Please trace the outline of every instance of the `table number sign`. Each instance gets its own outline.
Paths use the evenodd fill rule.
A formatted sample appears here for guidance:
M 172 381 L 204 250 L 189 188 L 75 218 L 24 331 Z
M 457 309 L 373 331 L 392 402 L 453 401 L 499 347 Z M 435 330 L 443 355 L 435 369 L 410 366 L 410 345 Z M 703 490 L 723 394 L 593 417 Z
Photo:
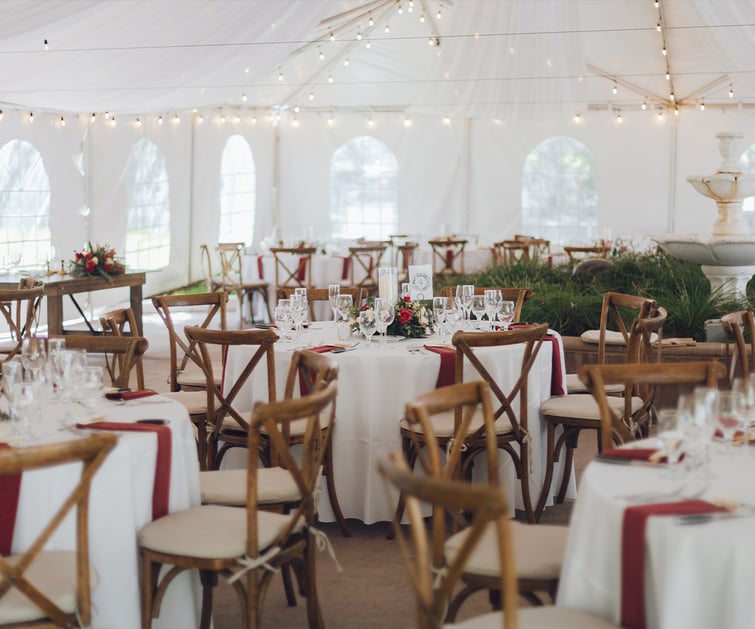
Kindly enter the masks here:
M 428 300 L 432 300 L 433 296 L 432 265 L 410 265 L 408 269 L 410 289 L 410 297 L 412 301 Z

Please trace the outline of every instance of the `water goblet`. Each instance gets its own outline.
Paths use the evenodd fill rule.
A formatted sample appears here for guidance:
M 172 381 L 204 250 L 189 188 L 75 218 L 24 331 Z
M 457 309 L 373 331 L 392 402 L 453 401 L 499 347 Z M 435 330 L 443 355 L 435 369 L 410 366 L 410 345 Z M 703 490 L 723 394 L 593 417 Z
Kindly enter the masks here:
M 462 286 L 462 294 L 461 298 L 464 315 L 463 318 L 471 321 L 471 308 L 472 300 L 474 296 L 474 284 L 467 284 Z
M 448 332 L 451 337 L 457 329 L 458 326 L 463 317 L 463 312 L 460 306 L 454 300 L 453 302 L 449 301 L 445 313 L 445 320 L 448 325 Z
M 281 339 L 286 342 L 292 338 L 290 332 L 292 327 L 291 308 L 291 303 L 289 299 L 280 299 L 277 304 L 274 311 L 274 321 Z
M 36 432 L 35 428 L 40 415 L 40 406 L 37 394 L 37 388 L 35 384 L 31 382 L 16 382 L 10 385 L 11 394 L 10 397 L 10 409 L 12 419 L 17 427 L 16 432 L 18 434 L 32 437 L 36 436 Z
M 515 305 L 513 301 L 504 300 L 500 302 L 500 309 L 498 315 L 503 325 L 503 330 L 506 331 L 509 329 L 510 324 L 513 320 L 514 316 Z
M 724 447 L 727 454 L 731 452 L 735 433 L 741 426 L 739 412 L 738 414 L 737 399 L 738 395 L 732 391 L 719 391 L 719 397 L 718 412 L 715 417 L 716 434 L 720 435 L 724 443 Z
M 45 364 L 46 358 L 44 340 L 35 336 L 24 338 L 22 342 L 21 357 L 24 368 L 31 373 L 31 378 L 35 381 L 39 379 L 39 373 Z
M 380 343 L 380 347 L 385 347 L 386 341 L 387 329 L 394 320 L 395 316 L 395 305 L 386 299 L 376 298 L 374 304 L 374 310 L 376 314 L 377 324 L 381 336 Z
M 442 338 L 444 330 L 445 314 L 447 306 L 449 300 L 445 297 L 439 296 L 437 297 L 433 297 L 433 313 L 435 326 L 435 330 Z
M 335 323 L 338 319 L 338 298 L 340 294 L 340 288 L 341 288 L 339 284 L 328 284 L 328 294 L 329 304 L 333 313 L 333 319 Z
M 295 289 L 294 294 L 300 296 L 304 303 L 305 308 L 305 312 L 303 322 L 302 320 L 302 325 L 309 324 L 308 300 L 307 291 L 306 287 L 299 287 Z
M 354 305 L 352 295 L 348 294 L 339 294 L 336 305 L 340 319 L 344 321 L 348 321 L 351 315 L 351 312 Z
M 80 395 L 79 402 L 87 408 L 94 408 L 103 390 L 103 369 L 99 366 L 86 366 L 81 371 L 81 375 L 79 391 Z
M 732 390 L 737 396 L 736 400 L 737 410 L 742 424 L 743 438 L 742 440 L 745 446 L 749 446 L 751 442 L 755 441 L 755 380 L 751 377 L 739 377 L 734 379 L 732 386 Z M 750 448 L 745 448 L 748 452 Z
M 661 409 L 658 414 L 657 437 L 660 444 L 660 448 L 668 462 L 671 475 L 676 476 L 680 469 L 678 465 L 679 461 L 684 450 L 684 425 L 687 415 L 682 411 L 675 409 Z
M 475 315 L 476 321 L 475 328 L 479 330 L 481 326 L 482 317 L 486 310 L 485 303 L 485 299 L 484 295 L 473 295 L 471 305 L 471 312 Z
M 371 336 L 375 333 L 377 325 L 375 312 L 370 309 L 360 311 L 358 320 L 360 333 L 364 335 L 367 340 L 367 348 L 371 348 Z
M 295 326 L 296 334 L 295 339 L 300 340 L 302 324 L 306 317 L 307 307 L 306 297 L 299 294 L 295 294 L 290 297 L 291 303 L 291 317 Z

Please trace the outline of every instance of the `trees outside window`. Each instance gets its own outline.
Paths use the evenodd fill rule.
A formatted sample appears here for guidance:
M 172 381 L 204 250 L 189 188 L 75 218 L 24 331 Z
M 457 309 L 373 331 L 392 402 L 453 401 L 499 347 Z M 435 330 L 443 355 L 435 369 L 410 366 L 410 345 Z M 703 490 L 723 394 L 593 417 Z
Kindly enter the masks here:
M 356 238 L 363 237 L 368 240 L 383 240 L 396 231 L 398 224 L 398 162 L 393 152 L 385 144 L 370 136 L 359 136 L 345 143 L 334 152 L 331 162 L 330 181 L 330 215 L 333 238 Z
M 532 150 L 526 158 L 523 170 L 522 201 L 522 232 L 550 240 L 554 245 L 579 244 L 598 240 L 598 226 L 597 199 L 594 157 L 580 141 L 567 137 L 554 137 L 542 142 Z
M 143 270 L 155 269 L 167 266 L 169 262 L 171 241 L 170 220 L 170 195 L 167 171 L 164 157 L 156 145 L 147 139 L 142 139 L 137 142 L 132 150 L 126 170 L 126 178 L 128 193 L 128 220 L 125 251 L 125 260 L 128 267 Z

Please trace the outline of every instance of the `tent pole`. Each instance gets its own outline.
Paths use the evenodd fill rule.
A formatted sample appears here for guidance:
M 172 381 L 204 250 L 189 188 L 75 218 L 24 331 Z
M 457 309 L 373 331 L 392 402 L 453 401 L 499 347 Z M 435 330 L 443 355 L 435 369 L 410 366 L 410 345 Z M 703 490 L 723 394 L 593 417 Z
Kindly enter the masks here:
M 471 161 L 472 157 L 471 150 L 471 118 L 465 118 L 464 125 L 465 161 L 466 162 L 464 182 L 464 215 L 461 222 L 463 229 L 463 233 L 468 234 L 470 229 L 469 218 L 471 214 Z
M 195 180 L 194 176 L 196 152 L 195 148 L 196 138 L 196 112 L 191 116 L 190 134 L 191 132 L 190 145 L 189 176 L 189 197 L 188 201 L 189 209 L 188 242 L 190 243 L 188 264 L 189 272 L 189 283 L 193 282 L 193 275 L 192 271 L 194 267 L 193 260 L 195 256 L 194 249 L 194 241 L 193 237 L 194 231 L 194 210 L 195 188 Z
M 280 221 L 279 190 L 280 168 L 280 129 L 279 125 L 274 125 L 273 130 L 273 173 L 271 206 L 272 232 L 276 241 L 272 246 L 277 246 L 282 235 L 279 229 Z
M 672 121 L 671 128 L 669 170 L 669 185 L 668 208 L 667 225 L 669 233 L 675 233 L 675 208 L 677 173 L 678 129 L 678 121 L 676 116 L 673 116 Z

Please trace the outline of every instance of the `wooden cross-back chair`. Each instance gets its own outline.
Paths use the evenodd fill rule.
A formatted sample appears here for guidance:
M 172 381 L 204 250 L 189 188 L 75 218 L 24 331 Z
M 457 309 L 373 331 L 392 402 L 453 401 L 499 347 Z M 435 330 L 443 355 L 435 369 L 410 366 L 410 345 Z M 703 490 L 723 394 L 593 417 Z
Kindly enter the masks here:
M 102 354 L 105 370 L 111 385 L 116 388 L 129 388 L 131 374 L 137 364 L 148 349 L 149 343 L 145 337 L 133 336 L 128 337 L 79 334 L 69 334 L 67 335 L 50 335 L 48 339 L 59 338 L 64 340 L 66 349 L 83 350 L 89 355 Z
M 570 263 L 576 263 L 589 258 L 606 258 L 610 250 L 610 245 L 594 245 L 592 246 L 564 246 L 564 251 L 567 255 Z
M 92 571 L 89 561 L 89 499 L 92 480 L 106 458 L 118 441 L 114 434 L 102 433 L 64 442 L 19 448 L 0 448 L 0 475 L 17 475 L 28 471 L 67 465 L 78 462 L 82 464 L 77 482 L 66 495 L 57 496 L 60 505 L 45 523 L 36 523 L 41 530 L 26 550 L 6 557 L 0 556 L 0 627 L 88 627 L 91 622 L 91 605 Z M 44 551 L 44 547 L 66 519 L 75 509 L 75 549 L 71 551 Z
M 409 424 L 415 425 L 424 436 L 427 446 L 419 451 L 418 461 L 425 476 L 449 480 L 455 480 L 462 465 L 464 436 L 469 430 L 469 425 L 483 423 L 491 444 L 495 443 L 495 430 L 489 385 L 483 381 L 474 381 L 440 388 L 422 395 L 407 403 L 405 416 Z M 527 549 L 517 558 L 516 573 L 520 594 L 536 605 L 543 604 L 537 593 L 547 592 L 554 601 L 567 537 L 567 528 L 560 526 L 533 526 L 513 521 L 512 530 L 516 548 Z M 471 554 L 461 577 L 465 587 L 454 596 L 448 608 L 446 621 L 453 622 L 463 602 L 474 593 L 486 589 L 495 607 L 500 608 L 500 568 L 494 560 L 492 529 L 484 533 L 481 547 Z M 443 458 L 435 434 L 432 417 L 457 411 L 461 410 L 461 423 L 455 438 L 449 443 Z M 435 571 L 441 571 L 450 563 L 467 536 L 467 531 L 463 530 L 446 539 L 443 554 L 434 556 Z M 494 455 L 487 460 L 487 474 L 482 483 L 497 485 L 499 481 L 498 460 Z M 433 535 L 443 538 L 448 527 L 442 513 L 434 511 L 432 525 Z M 465 528 L 467 523 L 462 514 L 448 513 L 455 525 Z
M 640 363 L 628 365 L 584 365 L 580 367 L 579 374 L 592 393 L 600 412 L 600 438 L 601 450 L 608 449 L 634 439 L 635 435 L 630 424 L 631 416 L 626 414 L 626 409 L 618 408 L 610 402 L 611 398 L 606 389 L 607 385 L 619 385 L 627 390 L 625 398 L 630 396 L 639 388 L 651 386 L 689 384 L 717 388 L 720 380 L 726 378 L 726 368 L 722 363 L 713 360 L 677 363 Z
M 200 244 L 200 251 L 205 278 L 207 292 L 213 292 L 223 289 L 223 283 L 222 276 L 213 271 L 212 255 L 207 244 Z
M 449 238 L 439 238 L 427 241 L 432 250 L 432 266 L 434 275 L 454 275 L 465 273 L 464 262 L 464 251 L 468 241 Z
M 382 258 L 387 249 L 387 245 L 383 242 L 378 242 L 374 243 L 367 243 L 357 246 L 349 247 L 349 268 L 350 286 L 358 288 L 364 288 L 371 294 L 378 289 L 378 270 L 380 266 Z
M 721 323 L 723 330 L 727 337 L 727 352 L 731 351 L 731 355 L 728 372 L 728 379 L 730 387 L 736 376 L 749 378 L 755 369 L 755 353 L 752 348 L 755 341 L 755 317 L 751 310 L 741 310 L 721 316 Z M 733 343 L 733 351 L 729 348 Z
M 9 360 L 20 353 L 23 339 L 36 333 L 39 310 L 44 294 L 44 288 L 40 283 L 30 284 L 22 280 L 21 284 L 18 289 L 0 289 L 0 312 L 9 332 L 9 341 L 0 344 L 0 355 L 4 360 Z
M 493 417 L 495 424 L 495 448 L 505 451 L 513 462 L 521 487 L 523 502 L 528 521 L 534 522 L 534 510 L 531 497 L 529 475 L 530 463 L 528 442 L 530 438 L 528 423 L 528 380 L 531 369 L 538 355 L 548 327 L 545 323 L 530 327 L 498 332 L 456 332 L 451 340 L 456 349 L 455 364 L 455 385 L 475 378 L 487 382 L 493 395 Z M 501 387 L 496 376 L 490 372 L 484 361 L 476 354 L 479 348 L 503 347 L 518 344 L 522 346 L 522 356 L 518 371 L 512 379 L 513 385 L 505 392 Z M 464 448 L 458 473 L 460 478 L 471 478 L 472 468 L 478 456 L 486 452 L 487 440 L 483 425 L 479 416 L 476 422 L 470 425 L 459 446 Z M 449 443 L 455 444 L 461 438 L 459 431 L 462 424 L 461 411 L 439 414 L 433 417 L 434 440 L 440 448 L 447 448 Z M 417 431 L 417 425 L 409 423 L 405 418 L 400 421 L 401 444 L 409 463 L 412 467 L 423 448 L 427 443 L 424 434 Z M 400 499 L 394 519 L 400 521 L 404 503 Z M 465 377 L 464 371 L 465 363 L 471 368 Z
M 138 336 L 136 319 L 132 309 L 128 307 L 111 310 L 100 316 L 100 324 L 102 329 L 105 334 L 119 337 L 124 336 Z M 140 354 L 134 367 L 136 375 L 137 386 L 139 390 L 143 390 L 145 386 L 142 356 Z
M 550 496 L 551 484 L 555 463 L 559 461 L 561 450 L 565 450 L 563 473 L 559 489 L 556 495 L 556 502 L 563 502 L 570 482 L 573 457 L 582 430 L 596 430 L 599 451 L 602 447 L 601 434 L 601 415 L 599 407 L 592 396 L 581 393 L 569 393 L 564 396 L 554 396 L 542 403 L 540 411 L 542 420 L 546 426 L 545 475 L 535 514 L 538 521 Z M 612 394 L 607 403 L 621 416 L 635 439 L 647 436 L 652 419 L 655 415 L 654 403 L 656 392 L 655 385 L 649 384 L 630 389 L 614 384 L 608 385 Z M 635 319 L 630 330 L 625 360 L 619 367 L 649 363 L 654 357 L 656 363 L 661 363 L 662 333 L 667 317 L 667 311 L 659 306 L 651 317 Z M 560 435 L 555 436 L 560 427 Z
M 296 399 L 256 404 L 250 418 L 248 444 L 246 509 L 217 505 L 204 505 L 155 520 L 139 532 L 139 545 L 142 562 L 142 626 L 146 629 L 159 614 L 162 599 L 174 576 L 185 570 L 198 569 L 203 589 L 200 629 L 209 629 L 212 619 L 212 591 L 220 575 L 230 580 L 241 604 L 244 628 L 251 629 L 260 627 L 264 598 L 270 581 L 278 570 L 290 564 L 296 569 L 307 605 L 308 627 L 325 627 L 318 600 L 315 556 L 317 537 L 323 535 L 315 529 L 315 512 L 316 496 L 326 443 L 330 435 L 322 431 L 332 426 L 337 384 L 333 381 L 326 387 Z M 261 510 L 258 499 L 259 472 L 257 454 L 262 442 L 261 430 L 263 426 L 301 496 L 299 503 L 287 513 L 277 513 Z M 285 434 L 289 425 L 299 420 L 306 424 L 300 456 L 292 452 Z M 160 580 L 159 573 L 163 564 L 172 567 Z
M 246 447 L 251 413 L 233 406 L 237 396 L 255 371 L 259 378 L 262 367 L 266 368 L 268 403 L 276 400 L 274 343 L 278 340 L 278 334 L 272 329 L 226 330 L 216 330 L 195 326 L 186 326 L 185 334 L 196 351 L 196 358 L 205 378 L 206 408 L 211 410 L 207 415 L 208 444 L 207 449 L 208 469 L 218 470 L 226 452 L 233 447 Z M 223 364 L 218 365 L 212 358 L 220 352 L 225 359 L 228 348 L 235 346 L 246 346 L 255 349 L 235 382 L 223 381 Z
M 406 496 L 409 530 L 405 533 L 395 521 L 394 528 L 414 596 L 416 612 L 416 626 L 420 629 L 439 629 L 443 627 L 474 627 L 478 628 L 557 627 L 561 629 L 608 629 L 616 627 L 586 612 L 569 608 L 537 607 L 518 610 L 517 566 L 514 550 L 516 546 L 505 491 L 494 485 L 462 483 L 456 480 L 414 474 L 400 452 L 394 452 L 378 461 L 378 469 L 387 486 Z M 475 553 L 480 553 L 483 546 L 489 562 L 497 567 L 497 590 L 502 593 L 502 610 L 469 619 L 457 625 L 448 622 L 447 610 L 457 585 Z M 436 559 L 445 553 L 443 531 L 429 535 L 421 503 L 431 503 L 434 513 L 461 511 L 469 514 L 469 523 L 464 540 L 453 555 L 449 556 L 443 570 L 436 570 Z
M 510 239 L 496 242 L 493 245 L 493 254 L 496 264 L 501 265 L 513 264 L 519 262 L 528 262 L 532 259 L 531 254 L 531 247 L 528 242 L 522 240 Z
M 512 321 L 514 323 L 521 321 L 522 310 L 524 303 L 532 297 L 533 292 L 530 288 L 496 287 L 481 287 L 475 286 L 474 291 L 474 295 L 484 295 L 486 290 L 500 290 L 504 301 L 514 301 L 514 315 Z M 441 290 L 441 295 L 452 301 L 455 297 L 455 286 L 443 286 Z
M 283 288 L 312 288 L 312 258 L 316 251 L 316 247 L 271 247 L 270 252 L 274 255 L 275 269 L 275 286 L 276 292 Z
M 248 299 L 250 312 L 250 320 L 254 323 L 254 296 L 259 295 L 264 302 L 267 313 L 268 321 L 272 321 L 269 305 L 268 283 L 264 280 L 252 281 L 243 279 L 243 271 L 242 256 L 245 246 L 243 242 L 218 243 L 216 250 L 220 259 L 222 290 L 229 293 L 236 293 L 240 312 L 240 328 L 244 323 L 244 304 Z

